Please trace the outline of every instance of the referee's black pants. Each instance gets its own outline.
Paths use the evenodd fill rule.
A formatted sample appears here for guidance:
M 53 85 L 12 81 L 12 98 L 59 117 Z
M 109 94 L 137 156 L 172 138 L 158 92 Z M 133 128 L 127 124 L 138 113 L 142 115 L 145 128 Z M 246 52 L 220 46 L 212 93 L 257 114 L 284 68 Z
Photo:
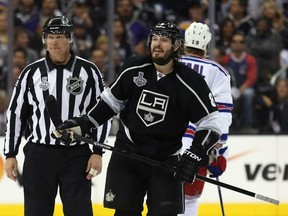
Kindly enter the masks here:
M 25 161 L 24 159 L 23 174 L 24 200 L 24 206 L 25 216 L 53 216 L 54 211 L 55 199 L 58 188 L 62 203 L 63 203 L 63 211 L 65 216 L 93 216 L 91 197 L 91 181 L 86 179 L 86 169 L 88 160 L 91 155 L 91 151 L 88 145 L 70 147 L 60 146 L 47 146 L 39 144 L 27 143 L 24 147 Z

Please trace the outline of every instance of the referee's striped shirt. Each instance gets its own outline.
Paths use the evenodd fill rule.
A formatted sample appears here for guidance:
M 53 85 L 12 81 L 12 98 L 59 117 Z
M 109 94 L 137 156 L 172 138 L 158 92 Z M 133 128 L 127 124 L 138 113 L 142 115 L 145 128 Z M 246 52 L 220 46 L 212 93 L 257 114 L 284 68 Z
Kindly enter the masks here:
M 16 157 L 21 140 L 21 136 L 25 136 L 27 141 L 43 145 L 65 145 L 51 137 L 51 133 L 55 130 L 54 126 L 45 107 L 45 98 L 49 95 L 55 96 L 57 103 L 57 107 L 55 107 L 55 111 L 59 112 L 62 120 L 66 120 L 75 116 L 86 114 L 97 102 L 97 98 L 103 90 L 103 80 L 97 67 L 91 62 L 79 57 L 72 53 L 72 56 L 66 65 L 54 65 L 48 55 L 45 57 L 27 66 L 20 75 L 15 85 L 7 113 L 7 127 L 4 148 L 4 154 L 8 157 Z M 93 138 L 100 143 L 105 143 L 110 129 L 110 123 L 109 121 L 96 129 Z M 98 149 L 94 148 L 94 152 L 102 152 Z M 78 144 L 85 144 L 79 142 Z

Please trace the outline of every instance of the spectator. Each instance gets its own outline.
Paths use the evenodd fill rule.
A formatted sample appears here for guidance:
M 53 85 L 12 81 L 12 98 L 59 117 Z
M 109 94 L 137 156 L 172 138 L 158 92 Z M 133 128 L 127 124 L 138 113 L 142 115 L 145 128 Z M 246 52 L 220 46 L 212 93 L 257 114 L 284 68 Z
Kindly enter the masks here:
M 6 62 L 6 58 L 8 51 L 8 26 L 7 13 L 5 12 L 0 14 L 0 67 L 3 67 Z
M 288 80 L 286 79 L 281 79 L 277 80 L 275 85 L 276 91 L 276 97 L 275 104 L 273 104 L 273 111 L 271 121 L 271 126 L 274 132 L 277 133 L 283 133 L 288 134 Z
M 73 11 L 72 18 L 74 23 L 78 22 L 76 21 L 83 23 L 83 27 L 84 25 L 86 28 L 87 35 L 88 33 L 90 38 L 91 37 L 93 42 L 101 33 L 100 30 L 95 26 L 92 14 L 90 12 L 89 4 L 85 1 L 78 1 L 75 6 Z
M 203 24 L 208 24 L 208 20 L 205 11 L 206 13 L 206 5 L 199 1 L 193 1 L 188 4 L 188 19 L 185 19 L 179 20 L 178 26 L 184 31 L 189 27 L 191 23 L 196 22 L 205 23 Z
M 216 46 L 215 48 L 214 46 L 213 52 L 212 50 L 213 56 L 212 60 L 213 60 L 218 63 L 220 64 L 223 62 L 221 62 L 223 55 L 223 53 L 222 53 L 220 48 Z
M 215 1 L 216 12 L 215 16 L 216 14 L 216 21 L 217 23 L 221 22 L 224 18 L 228 17 L 229 13 L 230 4 L 230 0 L 222 0 L 220 1 Z
M 14 23 L 14 27 L 21 27 L 22 25 L 22 21 L 15 15 L 15 11 L 18 9 L 19 5 L 19 0 L 13 0 L 12 3 L 12 7 L 14 12 L 13 15 Z M 4 10 L 7 10 L 7 4 L 5 0 L 5 4 L 2 0 L 0 3 L 0 11 L 3 11 L 2 10 L 3 5 L 6 9 Z M 1 14 L 2 12 L 0 12 Z
M 26 50 L 20 47 L 14 49 L 12 61 L 14 65 L 19 65 L 21 67 L 22 71 L 26 65 L 29 64 L 28 61 L 27 57 L 27 53 Z
M 5 135 L 6 125 L 6 112 L 8 104 L 8 98 L 7 93 L 4 89 L 0 89 L 0 136 L 1 136 Z
M 230 54 L 229 53 L 231 49 L 231 40 L 233 36 L 236 31 L 236 28 L 234 23 L 233 20 L 228 17 L 225 17 L 220 23 L 218 33 L 216 40 L 216 46 L 220 49 L 222 53 L 226 54 Z
M 262 17 L 257 20 L 255 28 L 250 33 L 246 38 L 247 51 L 255 57 L 257 61 L 258 69 L 258 85 L 265 85 L 270 82 L 270 80 L 273 75 L 280 67 L 279 54 L 283 46 L 282 42 L 281 37 L 278 33 L 273 33 L 271 23 L 266 18 Z
M 82 19 L 74 17 L 73 21 L 74 25 L 74 44 L 75 44 L 74 48 L 73 48 L 76 54 L 83 58 L 89 58 L 91 54 L 91 49 L 92 51 L 94 41 L 93 40 L 92 36 L 89 33 L 88 27 L 85 21 Z
M 93 21 L 93 23 L 91 27 L 90 32 L 92 36 L 94 41 L 96 40 L 99 35 L 100 34 L 104 34 L 105 32 L 105 27 L 107 24 L 107 1 L 105 0 L 87 0 L 88 8 L 90 16 Z
M 249 15 L 254 19 L 252 20 L 257 20 L 261 15 L 263 2 L 266 0 L 248 0 L 248 9 L 247 7 Z M 280 9 L 284 4 L 284 1 L 282 0 L 273 0 Z
M 288 68 L 288 31 L 287 31 L 284 38 L 283 43 L 283 47 L 280 52 L 280 67 L 283 68 Z
M 39 56 L 36 50 L 32 49 L 29 45 L 30 43 L 30 39 L 28 33 L 24 28 L 18 27 L 19 28 L 15 29 L 14 38 L 14 48 L 20 48 L 25 50 L 27 59 L 27 63 L 26 61 L 25 64 L 29 64 L 32 62 L 36 61 L 39 57 Z
M 101 73 L 102 76 L 105 83 L 107 82 L 106 77 L 107 70 L 108 68 L 108 64 L 107 59 L 103 50 L 99 48 L 96 48 L 92 50 L 90 60 L 91 61 L 96 65 Z
M 60 7 L 57 0 L 42 0 L 41 3 L 41 7 L 39 12 L 40 20 L 40 26 L 42 27 L 48 18 L 49 18 L 53 16 L 61 16 L 62 14 Z
M 4 66 L 2 71 L 0 88 L 4 88 L 7 92 L 9 87 L 8 85 L 10 84 L 8 78 L 9 73 L 13 72 L 12 73 L 12 77 L 11 84 L 14 85 L 14 84 L 18 78 L 19 75 L 22 70 L 23 70 L 27 63 L 27 54 L 25 49 L 21 48 L 15 48 L 13 52 L 13 56 L 12 60 L 13 66 L 12 70 L 9 69 L 7 64 Z M 20 73 L 19 71 L 20 69 Z
M 122 66 L 123 61 L 127 59 L 132 53 L 131 47 L 127 40 L 128 40 L 127 35 L 125 30 L 125 26 L 123 22 L 118 18 L 115 18 L 114 21 L 113 25 L 114 41 L 114 50 L 119 54 Z
M 274 0 L 266 0 L 263 2 L 262 9 L 262 17 L 267 18 L 272 24 L 272 32 L 274 33 L 278 33 L 280 34 L 285 31 L 285 27 L 287 27 L 285 17 L 281 9 L 283 8 L 279 8 Z
M 276 80 L 275 85 L 260 91 L 257 100 L 256 108 L 257 110 L 258 123 L 260 130 L 260 132 L 265 134 L 269 133 L 284 134 L 282 133 L 288 134 L 288 80 L 284 78 L 280 78 Z
M 169 7 L 169 5 L 168 1 L 156 1 L 138 0 L 133 0 L 133 4 L 135 9 L 136 16 L 141 20 L 147 24 L 148 26 L 152 26 L 159 21 L 168 20 L 175 20 L 174 16 L 172 17 L 168 17 L 170 16 L 172 11 Z
M 286 36 L 283 39 L 283 47 L 280 51 L 279 58 L 280 56 L 280 69 L 274 74 L 270 80 L 270 83 L 273 85 L 275 85 L 275 81 L 279 78 L 288 78 L 288 30 L 284 35 Z
M 233 21 L 236 27 L 237 32 L 241 32 L 245 35 L 247 35 L 252 27 L 254 26 L 254 22 L 253 20 L 247 12 L 247 8 L 248 0 L 231 0 L 231 2 L 229 12 L 229 16 Z
M 232 37 L 231 50 L 231 54 L 225 55 L 222 59 L 222 64 L 230 71 L 232 80 L 232 94 L 234 101 L 235 106 L 234 109 L 234 120 L 232 124 L 232 129 L 243 129 L 243 132 L 253 132 L 256 130 L 253 130 L 254 124 L 253 115 L 254 117 L 253 101 L 255 93 L 254 90 L 254 86 L 256 82 L 257 76 L 257 66 L 256 59 L 251 55 L 246 52 L 245 43 L 245 38 L 244 34 L 237 33 Z
M 16 85 L 15 84 L 19 77 L 21 73 L 21 71 L 24 69 L 19 65 L 13 65 L 11 72 L 12 72 L 12 82 L 13 82 L 12 84 Z
M 22 25 L 27 31 L 30 37 L 33 37 L 37 29 L 40 24 L 39 8 L 38 8 L 35 0 L 20 0 L 18 8 L 16 8 L 15 13 L 14 11 L 16 17 L 22 21 Z
M 114 60 L 114 71 L 111 72 L 116 76 L 118 71 L 120 66 L 121 66 L 121 62 L 119 54 L 114 50 L 113 55 L 113 57 L 109 57 L 108 54 L 109 56 L 108 50 L 109 52 L 109 40 L 107 36 L 106 35 L 102 35 L 98 37 L 95 43 L 95 48 L 97 49 L 101 49 L 103 52 L 105 56 L 105 61 L 108 66 L 109 58 Z
M 117 0 L 116 3 L 116 13 L 119 17 L 119 18 L 125 25 L 128 36 L 128 41 L 131 45 L 133 54 L 140 56 L 146 55 L 147 53 L 146 41 L 149 33 L 149 29 L 148 26 L 137 17 L 134 9 L 132 0 Z

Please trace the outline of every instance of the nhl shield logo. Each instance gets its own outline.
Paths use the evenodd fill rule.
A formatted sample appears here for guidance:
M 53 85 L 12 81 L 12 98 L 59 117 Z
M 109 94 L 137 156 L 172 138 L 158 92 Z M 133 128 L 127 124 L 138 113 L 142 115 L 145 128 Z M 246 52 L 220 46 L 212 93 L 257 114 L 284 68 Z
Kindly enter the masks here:
M 75 77 L 71 77 L 71 75 L 68 79 L 67 77 L 67 82 L 66 89 L 70 94 L 77 95 L 81 94 L 83 90 L 83 80 L 81 78 Z
M 143 90 L 140 97 L 137 105 L 136 112 L 144 124 L 148 127 L 158 123 L 164 120 L 166 113 L 169 100 L 169 96 L 161 94 L 154 92 L 146 90 Z

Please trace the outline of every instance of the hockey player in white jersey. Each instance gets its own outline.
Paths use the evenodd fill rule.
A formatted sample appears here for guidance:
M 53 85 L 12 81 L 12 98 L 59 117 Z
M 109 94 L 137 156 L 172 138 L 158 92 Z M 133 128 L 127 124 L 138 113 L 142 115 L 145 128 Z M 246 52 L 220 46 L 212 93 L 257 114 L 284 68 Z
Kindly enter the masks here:
M 180 61 L 186 65 L 189 66 L 203 76 L 211 91 L 214 96 L 219 112 L 219 117 L 222 133 L 221 137 L 214 150 L 214 161 L 212 161 L 208 167 L 201 168 L 198 173 L 202 175 L 207 175 L 207 168 L 208 168 L 211 177 L 218 177 L 226 170 L 226 158 L 228 154 L 228 146 L 225 144 L 228 137 L 229 127 L 232 121 L 232 116 L 231 111 L 233 107 L 230 82 L 230 76 L 226 69 L 213 60 L 206 59 L 207 51 L 211 38 L 211 34 L 208 26 L 205 24 L 194 22 L 185 30 L 185 55 L 180 58 Z M 185 183 L 184 187 L 185 191 L 185 213 L 181 216 L 195 216 L 198 214 L 199 198 L 200 197 L 204 187 L 204 181 L 197 180 L 192 184 Z M 195 133 L 198 129 L 190 122 L 182 141 L 183 143 L 183 151 L 191 145 Z

